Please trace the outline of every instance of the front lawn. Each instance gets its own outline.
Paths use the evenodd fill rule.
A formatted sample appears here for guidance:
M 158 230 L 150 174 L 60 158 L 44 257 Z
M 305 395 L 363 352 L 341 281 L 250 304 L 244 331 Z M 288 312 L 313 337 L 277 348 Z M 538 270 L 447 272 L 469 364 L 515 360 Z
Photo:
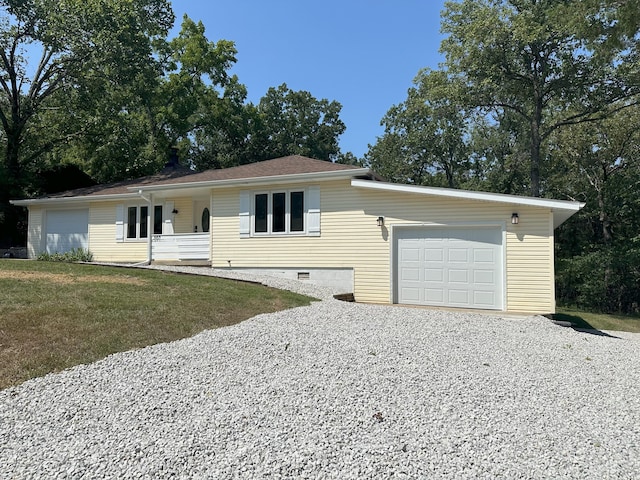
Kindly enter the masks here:
M 553 315 L 553 319 L 571 322 L 575 328 L 603 330 L 623 331 L 640 333 L 640 316 L 591 313 L 568 308 L 558 308 L 557 313 Z
M 179 274 L 150 270 L 32 261 L 0 260 L 0 389 L 18 384 L 28 379 L 83 363 L 90 363 L 113 353 L 188 337 L 204 330 L 231 325 L 260 314 L 309 304 L 311 299 L 294 293 L 251 284 L 211 277 Z

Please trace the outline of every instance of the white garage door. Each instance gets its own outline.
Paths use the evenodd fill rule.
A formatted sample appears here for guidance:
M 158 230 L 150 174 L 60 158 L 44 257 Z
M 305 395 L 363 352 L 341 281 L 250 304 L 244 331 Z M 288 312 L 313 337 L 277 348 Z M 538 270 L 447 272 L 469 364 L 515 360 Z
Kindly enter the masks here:
M 63 253 L 75 248 L 79 248 L 88 249 L 88 209 L 48 211 L 46 215 L 46 252 L 51 254 L 54 253 Z
M 408 304 L 458 307 L 502 310 L 503 306 L 503 288 L 502 231 L 498 228 L 467 227 L 463 228 L 447 227 L 397 229 L 396 238 L 396 269 L 397 303 Z

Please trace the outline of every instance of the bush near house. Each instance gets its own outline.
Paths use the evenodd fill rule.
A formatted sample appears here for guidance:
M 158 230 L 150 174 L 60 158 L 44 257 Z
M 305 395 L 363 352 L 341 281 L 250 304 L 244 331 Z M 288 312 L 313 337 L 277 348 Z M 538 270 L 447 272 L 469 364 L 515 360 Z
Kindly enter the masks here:
M 64 253 L 57 253 L 51 254 L 43 252 L 38 255 L 37 260 L 41 261 L 62 262 L 89 262 L 93 261 L 93 254 L 88 250 L 80 248 L 76 248 Z

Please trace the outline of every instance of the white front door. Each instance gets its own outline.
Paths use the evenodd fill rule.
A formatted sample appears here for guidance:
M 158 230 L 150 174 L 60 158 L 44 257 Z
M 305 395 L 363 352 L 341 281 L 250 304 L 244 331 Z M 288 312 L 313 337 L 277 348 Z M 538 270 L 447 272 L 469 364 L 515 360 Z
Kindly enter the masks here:
M 503 285 L 502 234 L 501 229 L 493 227 L 426 227 L 398 229 L 396 236 L 396 297 L 398 303 L 409 304 L 487 309 L 503 309 Z

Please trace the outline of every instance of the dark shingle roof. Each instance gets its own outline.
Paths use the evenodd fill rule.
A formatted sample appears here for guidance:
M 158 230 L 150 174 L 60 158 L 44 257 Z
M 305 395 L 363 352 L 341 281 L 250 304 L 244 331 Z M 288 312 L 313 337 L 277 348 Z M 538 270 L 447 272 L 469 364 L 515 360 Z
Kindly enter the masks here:
M 131 188 L 136 187 L 170 185 L 231 180 L 251 179 L 277 176 L 353 170 L 360 169 L 360 167 L 333 163 L 328 161 L 314 159 L 297 155 L 293 155 L 275 159 L 222 169 L 213 169 L 197 173 L 182 169 L 173 171 L 165 170 L 156 175 L 125 181 L 73 190 L 50 195 L 44 198 L 59 198 L 83 196 L 93 196 L 110 195 L 131 193 Z
M 327 161 L 314 159 L 297 155 L 290 156 L 223 169 L 214 169 L 190 175 L 188 179 L 180 178 L 174 178 L 156 182 L 157 185 L 165 185 L 188 182 L 200 182 L 258 178 L 276 176 L 339 171 L 358 169 L 359 167 L 334 163 Z

